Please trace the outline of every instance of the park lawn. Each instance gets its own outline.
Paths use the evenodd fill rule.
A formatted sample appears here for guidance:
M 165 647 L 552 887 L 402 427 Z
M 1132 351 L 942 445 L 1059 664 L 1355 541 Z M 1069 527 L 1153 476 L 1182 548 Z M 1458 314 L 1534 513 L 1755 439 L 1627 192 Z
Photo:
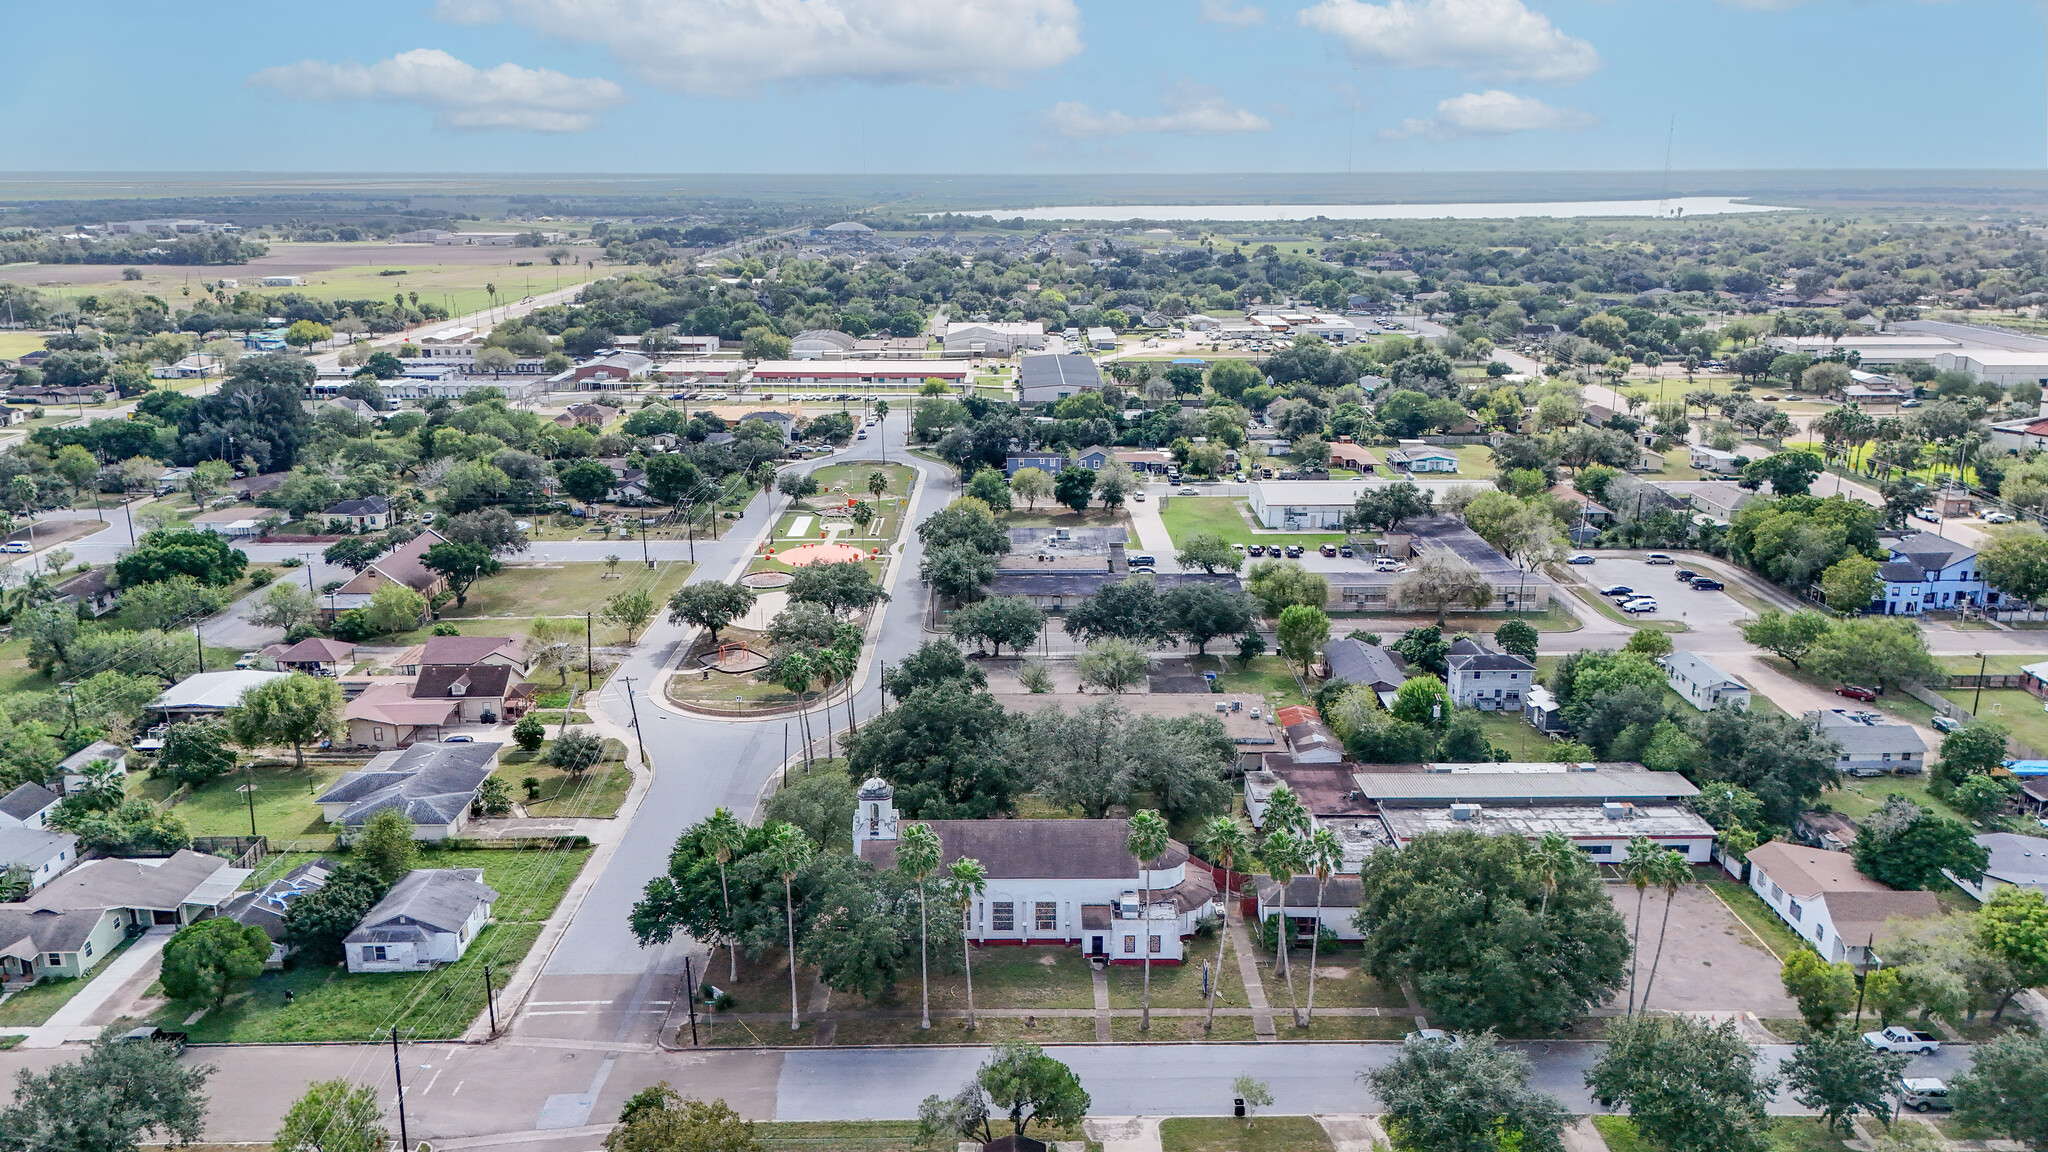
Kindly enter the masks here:
M 1483 730 L 1490 743 L 1507 751 L 1509 760 L 1521 762 L 1549 760 L 1558 743 L 1523 720 L 1519 713 L 1482 711 L 1478 713 Z
M 1233 1117 L 1177 1117 L 1163 1121 L 1160 1130 L 1163 1152 L 1309 1152 L 1333 1147 L 1328 1137 L 1315 1118 L 1302 1116 L 1265 1116 L 1240 1120 Z
M 242 769 L 210 781 L 191 791 L 173 810 L 195 836 L 242 836 L 251 834 L 249 797 L 237 789 L 254 782 L 255 834 L 268 837 L 274 850 L 284 850 L 286 845 L 314 842 L 310 847 L 323 847 L 332 841 L 332 830 L 323 820 L 315 799 L 345 772 L 362 764 L 309 761 L 303 769 L 296 767 L 288 753 L 283 764 Z M 159 782 L 152 771 L 150 784 L 168 791 L 177 785 L 167 777 Z
M 101 967 L 84 977 L 44 979 L 29 987 L 8 996 L 0 1004 L 0 1027 L 19 1027 L 40 1026 L 102 972 L 106 963 L 110 962 L 132 943 L 134 937 L 122 939 L 100 962 Z
M 1305 703 L 1306 699 L 1293 667 L 1277 655 L 1268 654 L 1255 658 L 1248 667 L 1234 657 L 1211 654 L 1205 657 L 1190 657 L 1190 666 L 1197 671 L 1218 671 L 1221 692 L 1262 696 L 1273 708 Z
M 45 334 L 32 332 L 10 331 L 0 333 L 0 359 L 14 360 L 27 353 L 42 350 L 45 346 Z
M 1231 543 L 1259 543 L 1263 545 L 1299 544 L 1305 547 L 1318 547 L 1324 543 L 1342 543 L 1349 537 L 1344 533 L 1284 533 L 1255 528 L 1244 512 L 1245 501 L 1227 497 L 1197 497 L 1170 495 L 1160 499 L 1160 516 L 1177 549 L 1198 533 L 1212 533 Z
M 1805 942 L 1784 925 L 1783 921 L 1745 884 L 1728 879 L 1710 878 L 1704 882 L 1723 902 L 1780 960 L 1804 946 Z
M 686 580 L 694 567 L 687 562 L 659 561 L 652 571 L 633 558 L 619 564 L 615 577 L 607 575 L 608 565 L 603 563 L 517 564 L 505 566 L 498 575 L 480 580 L 470 589 L 466 606 L 443 608 L 443 619 L 493 617 L 576 616 L 602 611 L 605 600 L 623 592 L 646 591 L 659 606 Z
M 1048 497 L 1035 508 L 1028 508 L 1016 503 L 1012 509 L 999 515 L 1000 524 L 1006 529 L 1023 528 L 1076 528 L 1127 527 L 1130 523 L 1129 507 L 1111 508 L 1092 506 L 1079 512 L 1058 504 Z
M 1986 654 L 1981 665 L 1985 675 L 2019 675 L 2025 665 L 2040 662 L 2032 654 Z M 1980 660 L 1977 656 L 1959 655 L 1936 656 L 1936 661 L 1951 675 L 1978 675 L 1980 671 Z
M 890 483 L 882 499 L 901 499 L 909 494 L 917 472 L 908 465 L 870 461 L 860 461 L 823 466 L 810 473 L 820 483 L 820 496 L 812 497 L 810 501 L 829 503 L 838 502 L 831 499 L 835 494 L 870 501 L 875 499 L 867 486 L 869 474 L 881 470 L 888 478 Z
M 516 748 L 503 754 L 495 775 L 531 817 L 615 817 L 632 785 L 632 775 L 623 762 L 625 747 L 620 741 L 606 740 L 607 760 L 584 773 L 573 774 L 545 763 L 546 746 L 539 752 L 529 754 Z M 530 776 L 539 780 L 538 800 L 529 800 L 522 780 Z

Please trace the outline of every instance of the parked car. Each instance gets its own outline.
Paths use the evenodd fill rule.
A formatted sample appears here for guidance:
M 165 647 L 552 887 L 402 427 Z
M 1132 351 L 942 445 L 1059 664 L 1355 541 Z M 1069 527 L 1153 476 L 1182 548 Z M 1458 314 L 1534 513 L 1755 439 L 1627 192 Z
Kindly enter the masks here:
M 1567 563 L 1574 565 L 1589 565 L 1596 562 L 1596 558 L 1588 554 L 1581 553 L 1572 555 Z
M 1613 596 L 1632 595 L 1634 591 L 1632 587 L 1624 584 L 1610 584 L 1597 589 L 1601 594 L 1607 596 Z
M 1133 494 L 1133 499 L 1138 502 L 1144 502 L 1146 499 L 1146 494 L 1141 491 Z
M 1247 546 L 1241 543 L 1234 543 L 1230 546 L 1241 555 L 1249 554 Z
M 1334 544 L 1325 543 L 1319 549 L 1320 554 L 1325 557 L 1335 557 L 1339 554 L 1337 548 Z
M 1879 693 L 1875 688 L 1844 684 L 1838 687 L 1835 691 L 1837 695 L 1865 702 L 1875 702 Z
M 121 1043 L 160 1043 L 169 1046 L 174 1054 L 182 1054 L 188 1045 L 188 1034 L 184 1032 L 169 1031 L 153 1026 L 145 1026 L 134 1029 L 122 1034 Z
M 1921 1113 L 1932 1111 L 1951 1111 L 1953 1107 L 1946 1083 L 1938 1078 L 1903 1078 L 1899 1084 L 1898 1096 L 1902 1106 Z
M 1941 519 L 1939 515 L 1931 508 L 1923 508 L 1912 512 L 1913 517 L 1927 522 L 1939 524 Z
M 465 735 L 453 735 L 442 738 L 444 743 L 475 743 L 474 736 Z
M 1455 1034 L 1441 1029 L 1425 1028 L 1405 1034 L 1403 1042 L 1405 1046 L 1412 1046 L 1423 1043 L 1443 1043 L 1453 1050 L 1462 1049 L 1462 1039 Z
M 1690 581 L 1691 589 L 1698 591 L 1714 591 L 1723 590 L 1725 586 L 1721 581 L 1709 577 L 1699 576 Z
M 1374 563 L 1374 569 L 1379 572 L 1391 572 L 1400 570 L 1402 566 L 1400 561 L 1392 557 L 1378 557 Z
M 1348 544 L 1338 546 L 1338 555 L 1343 558 L 1355 558 L 1355 552 L 1353 547 Z
M 1944 715 L 1937 715 L 1931 718 L 1930 723 L 1938 732 L 1947 733 L 1957 730 L 1961 725 L 1959 721 Z
M 1647 597 L 1642 597 L 1624 602 L 1621 606 L 1623 611 L 1631 614 L 1656 611 L 1658 607 L 1657 600 Z
M 1297 544 L 1287 546 L 1284 551 L 1284 555 L 1288 558 L 1298 558 L 1305 554 L 1305 547 Z
M 1645 563 L 1652 565 L 1675 565 L 1675 560 L 1670 555 L 1662 553 L 1652 552 L 1645 559 Z
M 1922 401 L 1915 398 L 1911 398 L 1901 401 L 1900 408 L 1917 408 L 1922 406 Z
M 1882 1052 L 1932 1054 L 1940 1049 L 1941 1041 L 1934 1033 L 1910 1030 L 1899 1026 L 1891 1026 L 1880 1031 L 1863 1033 L 1864 1042 Z
M 1982 516 L 1985 522 L 1991 524 L 2005 524 L 2014 522 L 2015 517 L 2002 511 L 1992 511 Z
M 1245 552 L 1248 556 L 1257 557 L 1265 555 L 1265 546 L 1256 543 L 1246 546 Z
M 25 554 L 32 552 L 32 545 L 26 541 L 9 541 L 0 545 L 0 553 L 13 554 Z
M 1760 399 L 1764 402 L 1777 402 L 1781 399 L 1779 396 L 1772 394 L 1765 394 Z

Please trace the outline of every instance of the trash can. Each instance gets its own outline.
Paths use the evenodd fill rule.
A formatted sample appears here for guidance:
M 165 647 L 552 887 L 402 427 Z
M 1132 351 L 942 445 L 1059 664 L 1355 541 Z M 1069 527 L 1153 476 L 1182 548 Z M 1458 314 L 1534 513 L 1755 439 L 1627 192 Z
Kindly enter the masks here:
M 1245 1118 L 1246 1114 L 1246 1106 L 1243 1098 L 1236 1098 L 1234 1104 L 1234 1114 L 1236 1118 Z

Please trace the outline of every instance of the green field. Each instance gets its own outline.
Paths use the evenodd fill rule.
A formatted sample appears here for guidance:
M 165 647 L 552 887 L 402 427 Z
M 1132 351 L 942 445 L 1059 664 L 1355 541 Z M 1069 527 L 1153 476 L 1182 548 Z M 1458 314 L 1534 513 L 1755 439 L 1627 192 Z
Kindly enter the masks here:
M 9 331 L 0 333 L 0 359 L 16 359 L 27 353 L 39 350 L 45 346 L 43 334 L 30 332 Z
M 1213 533 L 1232 543 L 1259 543 L 1267 546 L 1297 544 L 1307 547 L 1318 547 L 1324 543 L 1342 543 L 1348 538 L 1344 532 L 1284 533 L 1254 528 L 1244 513 L 1245 502 L 1227 497 L 1168 496 L 1161 500 L 1160 515 L 1177 548 L 1197 533 Z
M 425 642 L 438 624 L 454 624 L 463 635 L 523 635 L 535 616 L 570 617 L 593 615 L 596 639 L 600 644 L 623 639 L 623 631 L 596 618 L 610 597 L 627 591 L 646 591 L 660 606 L 694 571 L 688 562 L 658 561 L 653 571 L 646 568 L 637 556 L 625 555 L 622 544 L 622 561 L 611 578 L 604 563 L 507 564 L 498 575 L 481 579 L 470 588 L 467 604 L 459 608 L 451 603 L 442 610 L 441 617 L 416 630 L 377 637 L 380 646 L 402 646 Z
M 1328 1137 L 1315 1118 L 1301 1116 L 1265 1116 L 1242 1120 L 1226 1117 L 1187 1117 L 1167 1119 L 1161 1124 L 1161 1142 L 1164 1152 L 1312 1152 L 1333 1147 Z
M 530 817 L 578 817 L 607 818 L 615 816 L 632 784 L 631 772 L 624 766 L 625 745 L 614 739 L 606 740 L 606 761 L 583 773 L 570 773 L 545 763 L 547 745 L 537 752 L 527 753 L 514 747 L 502 754 L 499 767 L 494 774 Z M 538 800 L 529 800 L 523 782 L 529 776 L 539 781 Z
M 173 810 L 195 836 L 246 836 L 251 834 L 250 795 L 238 790 L 252 781 L 257 788 L 254 794 L 255 834 L 268 837 L 275 851 L 291 843 L 323 848 L 331 841 L 332 831 L 323 821 L 314 799 L 343 773 L 361 764 L 312 761 L 300 770 L 289 761 L 279 765 L 248 768 L 208 782 L 187 795 Z M 175 791 L 176 782 L 167 778 L 159 779 L 152 773 L 138 788 L 140 794 L 154 798 Z
M 1773 1152 L 1842 1152 L 1847 1147 L 1838 1135 L 1829 1131 L 1820 1119 L 1812 1117 L 1773 1117 L 1769 1134 Z M 1597 1115 L 1590 1118 L 1611 1152 L 1656 1152 L 1662 1146 L 1645 1138 L 1628 1117 L 1620 1115 Z

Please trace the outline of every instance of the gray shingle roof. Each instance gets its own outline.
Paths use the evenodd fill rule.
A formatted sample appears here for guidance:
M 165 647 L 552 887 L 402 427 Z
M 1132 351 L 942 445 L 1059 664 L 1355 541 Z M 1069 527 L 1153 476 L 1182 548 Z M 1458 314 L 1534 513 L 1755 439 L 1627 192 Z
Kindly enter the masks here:
M 78 952 L 106 913 L 104 909 L 92 908 L 63 911 L 30 908 L 17 904 L 0 906 L 0 947 L 6 947 L 25 938 L 31 941 L 35 952 Z
M 183 849 L 165 859 L 103 859 L 86 862 L 47 884 L 24 901 L 27 908 L 59 911 L 117 908 L 177 909 L 227 866 L 224 859 Z M 246 870 L 231 870 L 246 877 Z
M 1917 532 L 1912 535 L 1901 539 L 1889 546 L 1891 551 L 1928 570 L 1937 570 L 1976 556 L 1977 550 L 1930 532 Z
M 1357 639 L 1343 638 L 1328 642 L 1325 647 L 1325 659 L 1333 677 L 1355 684 L 1369 685 L 1379 689 L 1397 689 L 1408 678 L 1405 660 L 1382 646 L 1369 645 Z
M 1827 709 L 1807 714 L 1820 734 L 1836 741 L 1847 755 L 1913 752 L 1925 752 L 1926 745 L 1916 729 L 1909 725 L 1893 721 L 1876 712 L 1853 712 L 1842 709 Z
M 78 837 L 70 833 L 19 826 L 0 827 L 0 870 L 18 864 L 33 869 L 39 868 L 62 853 L 75 851 Z
M 0 799 L 0 813 L 19 821 L 24 821 L 58 801 L 58 795 L 42 785 L 33 782 L 20 785 Z
M 222 906 L 221 914 L 242 924 L 261 927 L 274 942 L 283 938 L 285 915 L 292 901 L 304 894 L 322 888 L 337 866 L 333 860 L 322 857 L 295 867 L 285 875 L 254 891 L 239 894 Z
M 1672 674 L 1684 676 L 1691 683 L 1702 685 L 1729 685 L 1745 688 L 1747 687 L 1710 660 L 1696 653 L 1680 650 L 1667 657 L 1667 668 Z
M 348 944 L 371 943 L 425 942 L 433 933 L 456 933 L 481 904 L 493 903 L 499 894 L 482 882 L 482 869 L 418 869 L 401 878 L 345 939 Z
M 1989 861 L 1986 870 L 1988 876 L 2012 885 L 2048 886 L 2048 841 L 2041 838 L 2003 832 L 1978 835 L 1975 840 L 1989 851 Z
M 367 497 L 342 501 L 327 508 L 322 514 L 328 516 L 367 516 L 389 514 L 389 500 L 380 494 Z
M 416 823 L 446 824 L 457 821 L 495 765 L 500 742 L 415 744 L 400 752 L 382 754 L 364 768 L 344 774 L 316 802 L 323 804 L 348 803 L 338 822 L 356 828 L 383 808 L 396 808 Z

